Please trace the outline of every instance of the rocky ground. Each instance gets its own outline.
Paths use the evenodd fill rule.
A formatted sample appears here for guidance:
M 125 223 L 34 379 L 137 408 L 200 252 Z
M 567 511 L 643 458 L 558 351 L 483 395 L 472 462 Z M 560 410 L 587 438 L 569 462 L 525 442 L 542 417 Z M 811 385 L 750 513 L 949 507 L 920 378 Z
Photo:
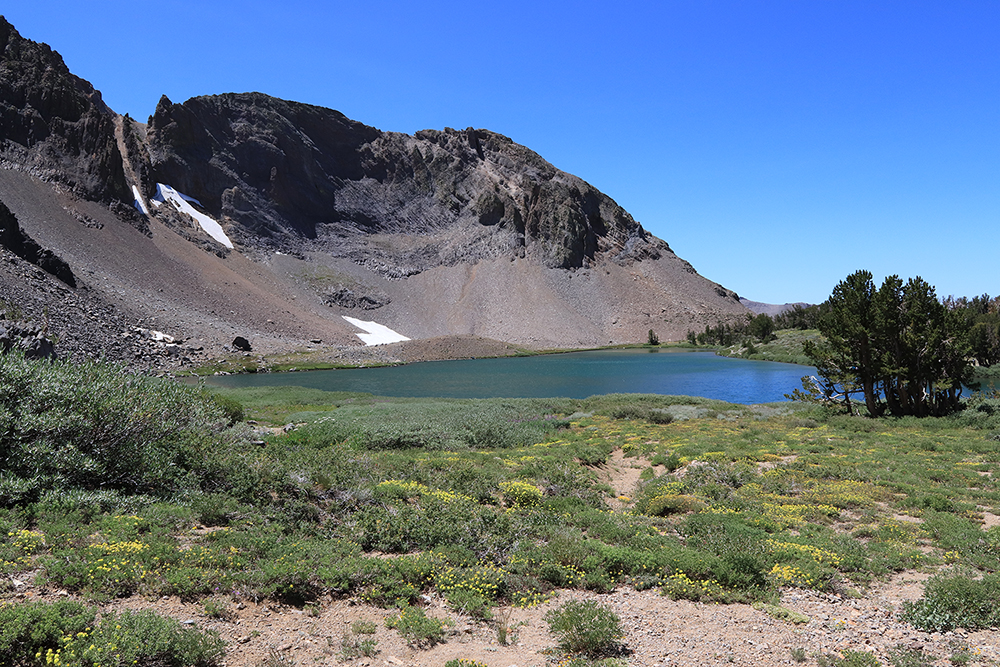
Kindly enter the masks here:
M 904 573 L 874 586 L 857 599 L 795 589 L 783 590 L 781 606 L 809 617 L 802 625 L 778 619 L 745 604 L 720 605 L 668 599 L 654 590 L 640 591 L 625 587 L 604 595 L 578 591 L 561 591 L 549 601 L 531 609 L 495 610 L 498 617 L 508 611 L 514 639 L 507 647 L 498 642 L 495 622 L 478 621 L 455 614 L 438 597 L 428 599 L 426 614 L 455 621 L 444 642 L 429 648 L 412 647 L 384 623 L 393 611 L 361 604 L 354 600 L 322 600 L 317 606 L 300 609 L 270 603 L 219 597 L 214 600 L 231 612 L 227 619 L 206 616 L 204 601 L 189 604 L 174 597 L 150 600 L 139 597 L 118 600 L 102 607 L 107 610 L 150 609 L 195 627 L 217 631 L 229 646 L 225 665 L 254 667 L 274 654 L 295 665 L 440 666 L 453 659 L 475 660 L 491 667 L 542 667 L 558 655 L 544 617 L 547 611 L 569 600 L 593 599 L 609 607 L 621 617 L 625 631 L 623 656 L 631 666 L 646 667 L 673 665 L 749 665 L 772 666 L 796 664 L 792 651 L 803 650 L 809 664 L 816 664 L 815 654 L 837 655 L 845 649 L 872 652 L 887 665 L 891 654 L 902 649 L 922 651 L 933 664 L 946 665 L 958 649 L 967 648 L 973 659 L 984 663 L 1000 661 L 1000 635 L 997 631 L 932 633 L 919 632 L 897 618 L 904 601 L 919 598 L 926 573 Z M 355 620 L 374 621 L 377 652 L 374 656 L 344 659 L 341 642 Z M 65 592 L 42 590 L 23 583 L 16 594 L 22 600 L 67 597 Z

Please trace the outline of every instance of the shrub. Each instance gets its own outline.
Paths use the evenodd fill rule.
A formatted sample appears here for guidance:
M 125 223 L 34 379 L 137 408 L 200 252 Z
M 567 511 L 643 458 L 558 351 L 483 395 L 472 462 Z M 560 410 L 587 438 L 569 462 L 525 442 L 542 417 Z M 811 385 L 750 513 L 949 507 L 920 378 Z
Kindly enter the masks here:
M 364 638 L 358 637 L 348 631 L 342 636 L 341 643 L 341 657 L 344 661 L 364 657 L 372 657 L 378 652 L 377 641 L 373 638 Z
M 613 408 L 610 412 L 610 416 L 614 419 L 619 420 L 644 420 L 658 424 L 668 424 L 672 422 L 673 418 L 671 414 L 663 410 L 640 405 L 625 405 Z
M 195 485 L 191 477 L 206 469 L 210 437 L 227 426 L 221 409 L 194 389 L 167 381 L 132 374 L 119 367 L 97 363 L 74 365 L 26 360 L 21 354 L 9 353 L 0 355 L 0 421 L 5 425 L 0 434 L 0 468 L 6 472 L 0 478 L 0 505 L 22 505 L 37 500 L 45 489 L 115 490 L 127 493 L 167 494 Z
M 18 667 L 38 664 L 35 654 L 59 650 L 62 644 L 62 638 L 86 631 L 93 623 L 95 616 L 94 610 L 74 601 L 59 601 L 51 604 L 35 603 L 0 606 L 0 652 L 6 664 Z
M 224 646 L 217 634 L 184 627 L 175 620 L 161 617 L 151 612 L 136 612 L 108 613 L 94 628 L 95 611 L 78 603 L 62 601 L 51 604 L 41 603 L 0 607 L 0 651 L 4 655 L 5 663 L 16 667 L 49 664 L 79 667 L 94 665 L 155 665 L 159 667 L 214 667 L 220 664 L 224 653 Z
M 234 398 L 213 392 L 203 390 L 202 394 L 205 399 L 215 405 L 222 413 L 228 421 L 229 427 L 245 420 L 245 410 L 242 404 Z
M 351 631 L 356 634 L 363 634 L 368 635 L 375 634 L 377 627 L 375 622 L 361 619 L 357 619 L 351 622 Z
M 482 619 L 488 619 L 490 616 L 490 605 L 488 600 L 481 595 L 473 591 L 466 589 L 456 589 L 447 593 L 446 598 L 449 606 L 457 612 L 472 617 Z
M 995 603 L 1000 597 L 1000 573 L 986 574 L 980 581 L 963 574 L 955 574 L 932 577 L 926 584 L 923 596 L 915 602 L 904 602 L 902 618 L 918 629 L 928 632 L 945 632 L 960 627 L 970 630 L 986 629 L 1000 624 L 1000 612 Z
M 568 653 L 582 653 L 592 657 L 597 657 L 617 652 L 620 642 L 625 635 L 620 618 L 613 611 L 593 601 L 570 601 L 546 613 L 545 618 L 550 627 L 550 632 L 556 637 L 560 648 Z
M 542 498 L 542 493 L 535 485 L 525 482 L 517 480 L 514 480 L 500 483 L 499 487 L 505 498 L 511 506 L 520 507 L 531 507 L 539 504 Z
M 386 626 L 395 629 L 413 646 L 427 648 L 437 643 L 444 642 L 445 628 L 455 624 L 449 619 L 440 619 L 426 616 L 425 612 L 417 607 L 405 606 L 399 614 L 386 619 Z

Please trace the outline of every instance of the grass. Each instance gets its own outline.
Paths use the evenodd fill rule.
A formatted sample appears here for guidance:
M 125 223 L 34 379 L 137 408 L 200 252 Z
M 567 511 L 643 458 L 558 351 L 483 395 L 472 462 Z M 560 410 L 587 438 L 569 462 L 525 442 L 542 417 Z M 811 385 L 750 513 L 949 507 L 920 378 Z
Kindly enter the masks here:
M 822 337 L 818 330 L 809 330 L 788 329 L 775 332 L 775 339 L 766 343 L 754 343 L 752 349 L 742 344 L 720 349 L 719 354 L 723 356 L 736 357 L 757 360 L 812 365 L 812 361 L 804 354 L 803 346 L 806 341 L 818 342 Z
M 1000 399 L 978 396 L 960 415 L 936 419 L 865 420 L 803 405 L 742 406 L 682 396 L 610 395 L 586 399 L 504 400 L 395 399 L 294 388 L 220 390 L 225 402 L 174 383 L 130 377 L 111 367 L 38 364 L 9 355 L 0 358 L 0 415 L 6 428 L 0 436 L 0 575 L 18 577 L 34 572 L 40 585 L 69 590 L 95 602 L 137 594 L 199 601 L 208 616 L 223 617 L 233 599 L 273 600 L 312 609 L 329 596 L 412 610 L 395 616 L 418 646 L 443 638 L 435 619 L 419 618 L 421 595 L 440 594 L 454 612 L 487 623 L 495 610 L 538 604 L 562 587 L 607 592 L 621 586 L 659 590 L 670 597 L 721 603 L 748 602 L 783 617 L 775 603 L 781 589 L 798 588 L 846 594 L 897 572 L 928 568 L 942 571 L 906 616 L 915 627 L 991 627 L 992 607 L 976 601 L 995 598 L 1000 559 L 1000 529 L 983 529 L 984 512 L 1000 513 Z M 644 471 L 635 491 L 608 487 L 604 463 L 615 450 Z M 297 424 L 288 434 L 260 436 L 244 423 L 229 424 L 237 403 L 247 418 L 266 424 Z M 355 630 L 343 650 L 352 654 L 377 650 Z M 629 492 L 621 512 L 609 508 L 621 491 Z

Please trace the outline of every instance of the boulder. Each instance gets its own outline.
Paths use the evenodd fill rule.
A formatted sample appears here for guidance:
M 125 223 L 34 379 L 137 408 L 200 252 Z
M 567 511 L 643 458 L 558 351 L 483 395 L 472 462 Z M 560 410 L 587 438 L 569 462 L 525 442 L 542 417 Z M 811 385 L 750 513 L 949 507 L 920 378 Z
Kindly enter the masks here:
M 245 337 L 241 336 L 236 336 L 233 341 L 232 346 L 234 348 L 241 351 L 248 352 L 253 351 L 250 343 Z

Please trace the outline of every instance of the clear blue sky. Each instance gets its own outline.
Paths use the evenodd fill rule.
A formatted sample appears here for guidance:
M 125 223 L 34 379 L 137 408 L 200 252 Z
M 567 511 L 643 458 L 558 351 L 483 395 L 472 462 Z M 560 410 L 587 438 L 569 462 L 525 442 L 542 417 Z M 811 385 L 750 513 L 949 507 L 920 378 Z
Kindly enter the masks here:
M 3 0 L 0 11 L 25 37 L 53 45 L 76 74 L 93 82 L 113 109 L 145 121 L 163 93 L 177 103 L 197 95 L 250 90 L 333 108 L 379 129 L 410 133 L 426 128 L 475 126 L 501 132 L 608 194 L 703 275 L 756 301 L 824 301 L 836 283 L 858 268 L 905 278 L 920 275 L 945 295 L 1000 294 L 1000 2 L 993 0 L 897 1 L 804 0 L 510 1 L 504 3 L 209 0 L 146 3 Z

